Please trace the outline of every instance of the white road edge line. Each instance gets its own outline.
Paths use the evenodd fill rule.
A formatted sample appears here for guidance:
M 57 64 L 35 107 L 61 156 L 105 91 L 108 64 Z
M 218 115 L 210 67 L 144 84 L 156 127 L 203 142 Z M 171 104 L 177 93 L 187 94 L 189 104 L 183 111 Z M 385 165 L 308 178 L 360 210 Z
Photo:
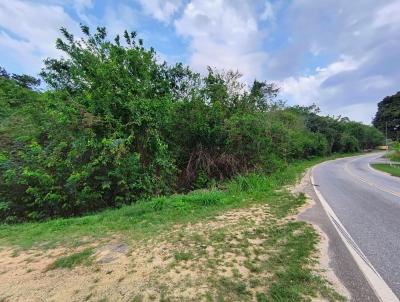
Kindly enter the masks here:
M 383 302 L 399 302 L 399 300 L 387 284 L 362 252 L 340 221 L 332 209 L 319 191 L 314 185 L 313 171 L 316 166 L 312 168 L 310 175 L 311 183 L 314 189 L 314 190 L 330 220 L 333 225 L 361 271 L 367 280 L 369 284 L 374 291 L 378 299 Z
M 373 173 L 377 173 L 381 175 L 385 175 L 385 176 L 393 179 L 398 180 L 398 177 L 394 176 L 387 172 L 381 171 L 376 169 L 371 166 L 371 162 L 368 163 L 368 167 Z M 374 164 L 373 162 L 372 164 Z M 384 162 L 383 164 L 385 164 Z
M 386 172 L 381 171 L 376 169 L 372 167 L 371 168 L 371 163 L 368 163 L 368 168 L 375 173 L 382 174 L 386 176 L 389 176 L 393 177 L 392 175 Z
M 381 191 L 384 192 L 391 194 L 397 197 L 400 197 L 400 193 L 384 188 L 369 181 L 361 177 L 350 171 L 349 166 L 349 164 L 359 159 L 357 158 L 354 159 L 350 161 L 345 164 L 345 171 L 349 174 L 354 178 L 359 180 L 360 181 L 365 183 L 372 187 Z

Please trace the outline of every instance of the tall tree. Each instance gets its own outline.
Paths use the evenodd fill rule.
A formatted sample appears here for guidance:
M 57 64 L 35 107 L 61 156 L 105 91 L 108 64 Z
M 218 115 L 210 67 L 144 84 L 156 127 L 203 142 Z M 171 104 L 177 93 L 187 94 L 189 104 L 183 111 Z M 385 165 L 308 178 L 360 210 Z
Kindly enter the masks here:
M 0 77 L 5 78 L 9 79 L 8 78 L 10 77 L 8 73 L 4 68 L 0 66 Z
M 32 90 L 40 86 L 41 80 L 29 75 L 24 74 L 20 75 L 16 74 L 12 74 L 11 78 L 15 80 L 17 84 L 25 88 L 31 89 Z
M 400 132 L 400 91 L 394 95 L 385 97 L 382 101 L 378 103 L 378 110 L 375 117 L 373 121 L 373 125 L 384 133 L 385 133 L 387 127 L 388 138 L 394 139 L 392 140 L 398 139 L 398 132 Z

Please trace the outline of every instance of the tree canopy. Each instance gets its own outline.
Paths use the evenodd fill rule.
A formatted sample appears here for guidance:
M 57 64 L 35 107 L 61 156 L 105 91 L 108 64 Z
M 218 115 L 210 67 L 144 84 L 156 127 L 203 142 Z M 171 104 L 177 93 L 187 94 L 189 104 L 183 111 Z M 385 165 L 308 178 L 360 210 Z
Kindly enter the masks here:
M 400 91 L 394 95 L 385 97 L 382 101 L 378 103 L 378 110 L 373 121 L 373 125 L 378 129 L 385 133 L 387 128 L 388 138 L 394 140 L 398 140 L 400 131 Z
M 65 29 L 60 30 L 64 38 L 57 40 L 56 45 L 64 54 L 62 59 L 47 58 L 41 76 L 49 88 L 45 92 L 33 90 L 35 82 L 26 77 L 11 76 L 2 68 L 0 79 L 0 221 L 9 223 L 79 215 L 109 207 L 116 207 L 152 196 L 212 186 L 238 174 L 250 172 L 271 173 L 297 160 L 326 155 L 333 152 L 353 152 L 382 143 L 383 136 L 377 129 L 345 119 L 320 116 L 315 107 L 287 107 L 279 98 L 279 88 L 271 83 L 255 80 L 249 88 L 241 80 L 241 73 L 232 71 L 221 72 L 211 67 L 204 76 L 181 64 L 172 66 L 158 61 L 154 48 L 146 49 L 135 32 L 126 32 L 110 41 L 105 28 L 99 28 L 92 34 L 87 26 L 82 26 L 83 38 L 77 39 Z

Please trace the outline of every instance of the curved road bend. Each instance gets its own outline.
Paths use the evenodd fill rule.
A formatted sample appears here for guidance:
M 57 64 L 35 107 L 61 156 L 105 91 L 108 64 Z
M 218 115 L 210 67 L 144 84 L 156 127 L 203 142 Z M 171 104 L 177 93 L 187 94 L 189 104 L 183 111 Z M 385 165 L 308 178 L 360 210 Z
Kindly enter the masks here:
M 355 242 L 397 297 L 400 298 L 400 179 L 372 169 L 369 164 L 382 155 L 376 153 L 366 155 L 330 161 L 317 166 L 313 169 L 314 184 L 335 213 Z

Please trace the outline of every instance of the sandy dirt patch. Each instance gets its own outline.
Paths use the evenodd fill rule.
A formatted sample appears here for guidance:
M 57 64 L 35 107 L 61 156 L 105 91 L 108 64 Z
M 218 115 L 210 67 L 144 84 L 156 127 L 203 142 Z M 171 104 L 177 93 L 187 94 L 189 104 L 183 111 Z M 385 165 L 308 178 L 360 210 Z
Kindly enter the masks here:
M 167 298 L 176 301 L 192 301 L 207 300 L 208 296 L 216 294 L 209 291 L 212 280 L 235 277 L 246 278 L 250 275 L 245 263 L 256 256 L 252 248 L 247 245 L 259 246 L 264 241 L 263 237 L 253 236 L 250 240 L 246 239 L 255 228 L 266 222 L 270 216 L 267 206 L 263 205 L 228 212 L 209 221 L 183 226 L 177 226 L 168 234 L 156 237 L 149 241 L 124 243 L 115 239 L 94 248 L 93 261 L 91 266 L 78 266 L 71 269 L 63 269 L 47 270 L 57 258 L 78 252 L 88 247 L 84 245 L 74 249 L 61 247 L 48 250 L 33 249 L 26 251 L 18 251 L 11 249 L 0 250 L 0 297 L 5 301 L 158 301 Z

